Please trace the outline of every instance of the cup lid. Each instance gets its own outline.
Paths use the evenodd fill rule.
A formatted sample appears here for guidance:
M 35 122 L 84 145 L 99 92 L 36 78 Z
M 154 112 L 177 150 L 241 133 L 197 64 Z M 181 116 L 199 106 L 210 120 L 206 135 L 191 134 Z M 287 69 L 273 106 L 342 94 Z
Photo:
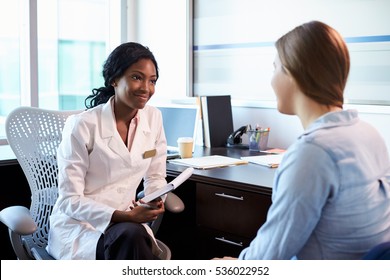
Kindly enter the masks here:
M 191 137 L 179 137 L 177 140 L 178 143 L 189 142 L 193 142 L 193 138 Z

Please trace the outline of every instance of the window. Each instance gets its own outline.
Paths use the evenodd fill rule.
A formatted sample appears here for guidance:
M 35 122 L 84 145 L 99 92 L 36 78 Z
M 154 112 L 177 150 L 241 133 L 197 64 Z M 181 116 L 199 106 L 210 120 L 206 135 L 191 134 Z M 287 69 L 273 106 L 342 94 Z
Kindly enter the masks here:
M 9 111 L 20 104 L 20 90 L 21 92 L 20 83 L 21 63 L 19 54 L 21 50 L 20 45 L 20 36 L 19 27 L 22 16 L 20 5 L 20 1 L 10 1 L 2 0 L 0 3 L 0 23 L 2 27 L 0 30 L 0 128 L 0 135 L 4 135 L 4 124 L 5 118 Z
M 351 70 L 345 94 L 347 103 L 356 104 L 390 105 L 390 26 L 388 16 L 390 8 L 390 0 L 348 0 L 344 1 L 330 0 L 297 0 L 293 1 L 285 0 L 266 1 L 244 0 L 194 0 L 194 95 L 212 94 L 210 95 L 229 94 L 235 99 L 275 101 L 270 82 L 273 70 L 272 65 L 275 54 L 274 42 L 282 35 L 301 23 L 315 19 L 323 21 L 334 27 L 344 36 L 349 48 L 351 57 Z
M 166 0 L 162 1 L 150 0 L 138 0 L 132 16 L 129 16 L 129 25 L 134 29 L 132 34 L 130 34 L 129 39 L 139 42 L 144 45 L 149 47 L 155 56 L 158 63 L 160 76 L 156 88 L 155 94 L 151 100 L 151 103 L 163 103 L 168 102 L 173 99 L 181 99 L 191 95 L 192 87 L 191 61 L 192 55 L 191 27 L 192 19 L 190 15 L 192 8 L 192 0 Z
M 192 0 L 166 0 L 162 1 L 146 0 L 18 0 L 12 1 L 0 0 L 0 25 L 8 27 L 0 29 L 0 143 L 4 144 L 5 135 L 4 124 L 6 116 L 13 108 L 23 105 L 57 109 L 78 109 L 85 108 L 84 103 L 85 97 L 91 93 L 91 89 L 102 85 L 101 68 L 108 54 L 123 41 L 136 41 L 149 47 L 155 55 L 160 69 L 160 77 L 157 84 L 156 93 L 152 100 L 167 102 L 171 99 L 185 97 L 191 90 L 191 69 L 189 65 L 192 55 L 190 29 L 192 18 L 188 16 L 192 6 Z M 32 38 L 28 37 L 31 30 Z
M 115 47 L 121 43 L 126 26 L 126 20 L 121 11 L 126 10 L 126 1 L 94 0 L 20 0 L 12 1 L 0 0 L 0 23 L 2 27 L 0 31 L 0 139 L 5 139 L 5 130 L 4 125 L 7 114 L 17 106 L 38 106 L 44 108 L 68 110 L 85 108 L 84 103 L 86 96 L 90 94 L 92 88 L 99 87 L 104 83 L 101 74 L 102 66 L 109 52 Z
M 101 74 L 102 66 L 106 57 L 106 51 L 109 21 L 108 14 L 109 7 L 108 0 L 60 0 L 56 1 L 48 0 L 38 0 L 38 48 L 39 98 L 38 107 L 51 108 L 63 110 L 84 108 L 84 98 L 91 93 L 92 88 L 100 86 L 104 83 Z

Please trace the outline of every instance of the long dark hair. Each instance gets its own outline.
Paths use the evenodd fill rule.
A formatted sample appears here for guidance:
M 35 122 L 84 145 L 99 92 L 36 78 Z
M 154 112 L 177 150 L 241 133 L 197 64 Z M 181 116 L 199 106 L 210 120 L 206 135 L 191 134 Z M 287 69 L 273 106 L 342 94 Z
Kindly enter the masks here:
M 92 94 L 88 96 L 85 100 L 85 104 L 86 108 L 91 108 L 96 106 L 107 102 L 111 96 L 115 94 L 114 88 L 112 85 L 115 79 L 121 77 L 128 68 L 135 63 L 136 63 L 141 59 L 150 59 L 154 63 L 156 70 L 157 80 L 159 76 L 157 62 L 152 52 L 146 47 L 138 43 L 132 42 L 128 42 L 120 45 L 111 52 L 104 64 L 102 73 L 104 80 L 104 86 L 99 88 L 95 88 L 92 90 Z

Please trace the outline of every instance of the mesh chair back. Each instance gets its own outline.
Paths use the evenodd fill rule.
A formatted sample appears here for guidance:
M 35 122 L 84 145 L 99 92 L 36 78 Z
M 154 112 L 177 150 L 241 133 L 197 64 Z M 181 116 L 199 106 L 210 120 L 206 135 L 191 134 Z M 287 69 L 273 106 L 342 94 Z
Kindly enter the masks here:
M 23 241 L 29 251 L 34 247 L 45 248 L 47 244 L 49 228 L 49 217 L 58 195 L 57 180 L 57 164 L 56 155 L 61 139 L 62 130 L 67 117 L 81 111 L 59 111 L 49 110 L 31 107 L 19 107 L 9 114 L 6 121 L 6 133 L 7 139 L 27 179 L 31 193 L 31 201 L 30 212 L 38 228 L 36 232 L 30 236 L 24 236 Z

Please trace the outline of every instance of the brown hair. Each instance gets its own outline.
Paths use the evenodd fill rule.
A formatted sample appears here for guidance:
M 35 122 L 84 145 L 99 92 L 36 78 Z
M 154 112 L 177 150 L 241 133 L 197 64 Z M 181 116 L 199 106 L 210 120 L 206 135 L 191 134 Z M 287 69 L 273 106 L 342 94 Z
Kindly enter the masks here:
M 350 59 L 348 49 L 342 37 L 336 30 L 324 23 L 317 21 L 311 21 L 295 28 L 287 33 L 277 40 L 276 46 L 282 65 L 289 71 L 303 93 L 320 104 L 337 106 L 342 108 L 344 100 L 343 95 L 349 72 L 350 64 Z

